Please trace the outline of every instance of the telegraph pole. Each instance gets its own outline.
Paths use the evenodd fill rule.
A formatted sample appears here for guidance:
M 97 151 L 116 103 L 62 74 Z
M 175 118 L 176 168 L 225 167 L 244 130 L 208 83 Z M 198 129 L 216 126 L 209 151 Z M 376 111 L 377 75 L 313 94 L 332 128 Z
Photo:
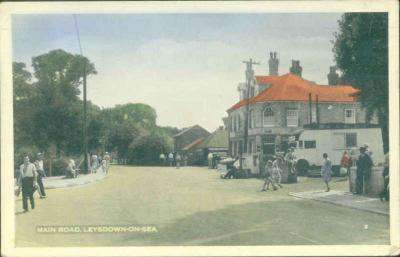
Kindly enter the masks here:
M 87 98 L 86 75 L 86 65 L 84 62 L 83 70 L 84 74 L 83 72 L 83 142 L 84 162 L 84 172 L 87 173 L 88 173 L 88 155 L 87 136 Z
M 240 169 L 242 169 L 242 160 L 243 152 L 247 153 L 248 151 L 248 133 L 249 113 L 250 93 L 250 87 L 252 82 L 253 84 L 254 80 L 254 74 L 253 65 L 257 65 L 261 64 L 258 62 L 254 62 L 251 57 L 249 61 L 244 61 L 242 62 L 246 64 L 246 73 L 245 71 L 246 77 L 246 106 L 245 116 L 244 133 L 244 137 L 243 148 L 241 152 L 240 153 Z
M 86 81 L 87 77 L 86 70 L 86 61 L 87 60 L 83 59 L 83 138 L 83 152 L 84 156 L 83 169 L 84 173 L 88 173 L 88 159 L 87 132 L 87 85 Z M 75 15 L 73 15 L 77 36 L 79 47 L 80 53 L 82 57 L 83 58 L 83 53 L 80 39 L 80 35 L 77 20 Z

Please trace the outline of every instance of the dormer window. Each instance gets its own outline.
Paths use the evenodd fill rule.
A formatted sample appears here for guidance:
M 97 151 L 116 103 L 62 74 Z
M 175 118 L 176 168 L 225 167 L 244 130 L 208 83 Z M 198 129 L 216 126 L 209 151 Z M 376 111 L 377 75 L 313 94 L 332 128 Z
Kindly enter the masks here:
M 348 124 L 355 124 L 356 122 L 356 116 L 355 109 L 345 109 L 345 123 Z

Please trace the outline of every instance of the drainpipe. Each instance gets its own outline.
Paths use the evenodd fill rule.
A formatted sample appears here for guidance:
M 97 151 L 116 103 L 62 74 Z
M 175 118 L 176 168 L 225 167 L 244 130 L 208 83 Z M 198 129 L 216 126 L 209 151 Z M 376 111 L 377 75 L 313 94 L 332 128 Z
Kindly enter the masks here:
M 309 124 L 312 124 L 312 100 L 311 93 L 309 93 Z
M 316 117 L 318 127 L 319 125 L 319 107 L 318 102 L 319 104 L 318 99 L 318 95 L 316 95 Z

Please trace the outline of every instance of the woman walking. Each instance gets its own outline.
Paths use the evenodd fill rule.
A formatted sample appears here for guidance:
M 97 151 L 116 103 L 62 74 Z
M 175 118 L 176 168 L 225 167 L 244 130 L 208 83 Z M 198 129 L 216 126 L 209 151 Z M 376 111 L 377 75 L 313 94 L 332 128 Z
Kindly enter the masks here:
M 326 185 L 326 192 L 328 192 L 330 191 L 329 182 L 331 180 L 332 170 L 332 165 L 331 161 L 328 157 L 328 155 L 329 154 L 325 153 L 323 155 L 323 163 L 321 169 L 321 176 Z

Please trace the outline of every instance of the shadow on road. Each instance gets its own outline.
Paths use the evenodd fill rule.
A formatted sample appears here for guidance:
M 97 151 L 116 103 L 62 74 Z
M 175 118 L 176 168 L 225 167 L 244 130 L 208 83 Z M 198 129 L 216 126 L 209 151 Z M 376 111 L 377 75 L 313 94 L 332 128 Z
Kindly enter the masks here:
M 294 201 L 286 201 L 272 202 L 273 201 L 233 205 L 216 211 L 200 212 L 164 226 L 158 227 L 158 234 L 138 234 L 130 235 L 120 242 L 123 245 L 141 245 L 145 244 L 158 245 L 184 245 L 188 246 L 203 245 L 211 246 L 224 245 L 311 245 L 348 244 L 389 244 L 389 223 L 387 218 L 381 216 L 347 208 L 338 207 L 306 200 L 293 202 Z M 371 229 L 367 230 L 363 229 L 365 224 L 373 224 Z M 350 217 L 345 220 L 336 217 Z

